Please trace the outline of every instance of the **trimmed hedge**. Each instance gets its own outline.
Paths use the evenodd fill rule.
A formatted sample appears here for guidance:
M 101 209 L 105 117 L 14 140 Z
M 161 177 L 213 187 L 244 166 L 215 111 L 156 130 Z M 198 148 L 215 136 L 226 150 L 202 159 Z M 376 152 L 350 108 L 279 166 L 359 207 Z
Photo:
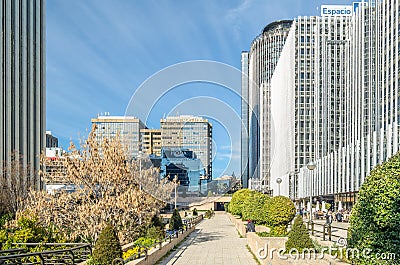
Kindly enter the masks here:
M 366 179 L 359 192 L 357 201 L 353 208 L 350 218 L 350 226 L 348 232 L 348 246 L 351 248 L 357 248 L 361 252 L 368 249 L 371 250 L 369 258 L 363 258 L 361 254 L 359 258 L 353 258 L 352 262 L 359 264 L 389 264 L 395 261 L 389 261 L 386 263 L 382 260 L 375 260 L 374 258 L 376 253 L 395 253 L 396 257 L 400 257 L 400 154 L 399 152 L 385 163 L 374 168 Z
M 173 230 L 180 230 L 178 229 L 182 228 L 183 224 L 181 217 L 177 208 L 175 208 L 172 215 L 170 219 L 169 226 L 170 229 Z
M 296 210 L 293 202 L 289 198 L 282 196 L 278 196 L 270 199 L 266 205 L 266 224 L 271 227 L 271 234 L 282 235 L 286 234 L 287 226 L 293 219 L 295 215 Z
M 292 228 L 289 233 L 288 236 L 288 240 L 285 245 L 286 249 L 286 251 L 290 251 L 292 249 L 296 249 L 300 253 L 306 248 L 313 248 L 314 246 L 309 234 L 309 233 L 304 223 L 303 224 L 303 219 L 301 215 L 298 215 L 295 219 Z
M 113 260 L 118 258 L 122 258 L 122 251 L 121 247 L 116 231 L 114 227 L 109 225 L 102 230 L 96 243 L 95 248 L 93 252 L 93 260 L 94 264 L 99 265 L 107 265 L 112 264 Z
M 230 203 L 229 204 L 229 212 L 234 215 L 237 215 L 242 216 L 243 206 L 245 200 L 249 195 L 252 191 L 248 189 L 243 189 L 236 191 L 233 195 Z
M 270 199 L 270 197 L 260 192 L 257 192 L 253 191 L 248 194 L 243 203 L 242 218 L 244 220 L 252 220 L 257 224 L 266 224 L 267 220 L 266 205 Z

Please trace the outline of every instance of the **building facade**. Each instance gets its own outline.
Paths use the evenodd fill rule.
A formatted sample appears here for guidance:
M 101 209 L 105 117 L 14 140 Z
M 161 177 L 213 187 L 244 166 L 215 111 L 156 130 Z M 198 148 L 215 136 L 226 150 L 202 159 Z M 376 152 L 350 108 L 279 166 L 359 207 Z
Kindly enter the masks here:
M 162 145 L 163 148 L 174 148 L 187 149 L 194 152 L 196 156 L 202 162 L 206 174 L 205 178 L 211 181 L 212 177 L 212 126 L 208 120 L 200 117 L 185 115 L 179 116 L 171 116 L 160 120 Z
M 99 116 L 91 120 L 92 124 L 96 125 L 96 139 L 100 146 L 104 138 L 111 139 L 119 136 L 120 140 L 127 152 L 127 157 L 132 158 L 136 158 L 139 154 L 140 149 L 141 145 L 141 130 L 145 129 L 145 125 L 138 118 L 130 116 Z
M 15 151 L 21 155 L 21 162 L 25 168 L 29 165 L 36 173 L 40 168 L 39 157 L 45 146 L 45 19 L 45 0 L 29 1 L 23 1 L 3 0 L 0 6 L 2 35 L 0 37 L 1 70 L 0 95 L 0 161 L 7 161 Z M 33 187 L 38 189 L 42 186 L 39 176 L 26 180 Z
M 202 177 L 206 175 L 205 169 L 200 159 L 197 158 L 195 152 L 188 149 L 183 148 L 162 148 L 162 157 L 160 171 L 161 178 L 167 178 L 171 181 L 175 181 L 175 177 L 178 182 L 179 180 L 178 192 L 182 193 L 186 193 L 188 195 L 198 195 L 207 192 L 207 185 L 203 185 Z
M 269 192 L 270 188 L 270 176 L 269 172 L 270 156 L 271 151 L 269 139 L 271 130 L 270 125 L 271 125 L 269 112 L 270 100 L 270 94 L 269 83 L 275 68 L 278 61 L 292 23 L 291 19 L 271 23 L 265 27 L 260 35 L 254 39 L 251 45 L 250 52 L 242 52 L 242 118 L 243 122 L 242 133 L 242 185 L 265 192 Z
M 293 23 L 273 74 L 270 80 L 270 98 L 271 127 L 274 131 L 269 139 L 271 146 L 270 183 L 275 195 L 279 188 L 276 178 L 282 179 L 280 186 L 281 193 L 303 204 L 308 203 L 310 195 L 316 201 L 326 201 L 332 203 L 334 209 L 350 208 L 355 201 L 359 189 L 372 169 L 398 152 L 400 140 L 399 129 L 400 122 L 399 87 L 399 15 L 400 5 L 398 0 L 382 0 L 356 3 L 351 6 L 336 6 L 337 9 L 352 10 L 340 15 L 323 14 L 313 17 L 298 17 Z M 312 172 L 305 167 L 312 160 L 318 166 Z M 261 130 L 266 130 L 265 126 L 260 126 Z
M 140 130 L 141 136 L 141 148 L 142 152 L 148 155 L 152 155 L 160 157 L 161 155 L 162 144 L 161 137 L 161 130 L 159 129 L 149 129 L 145 128 Z
M 348 121 L 347 111 L 348 99 L 346 92 L 349 82 L 348 60 L 349 52 L 351 16 L 323 16 L 299 17 L 294 21 L 277 66 L 271 79 L 271 101 L 270 108 L 273 131 L 269 140 L 272 152 L 270 162 L 271 186 L 275 196 L 280 185 L 281 194 L 288 196 L 293 199 L 298 197 L 299 189 L 299 173 L 308 163 L 328 154 L 335 152 L 345 145 L 347 139 Z M 281 185 L 276 182 L 277 178 L 282 180 Z
M 46 131 L 46 143 L 45 147 L 47 148 L 51 148 L 58 147 L 58 138 L 53 135 L 51 131 Z

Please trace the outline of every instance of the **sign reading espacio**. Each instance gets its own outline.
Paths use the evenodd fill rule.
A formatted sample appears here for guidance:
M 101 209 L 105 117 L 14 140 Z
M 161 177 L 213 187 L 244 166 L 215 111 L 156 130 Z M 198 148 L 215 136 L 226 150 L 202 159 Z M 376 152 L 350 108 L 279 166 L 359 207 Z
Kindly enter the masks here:
M 352 16 L 353 14 L 353 7 L 349 5 L 322 5 L 321 8 L 321 16 Z

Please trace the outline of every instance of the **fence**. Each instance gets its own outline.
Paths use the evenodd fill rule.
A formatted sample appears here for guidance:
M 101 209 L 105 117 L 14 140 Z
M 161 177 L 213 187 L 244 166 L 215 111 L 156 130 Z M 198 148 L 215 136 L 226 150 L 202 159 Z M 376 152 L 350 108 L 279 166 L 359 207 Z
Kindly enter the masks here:
M 310 232 L 311 230 L 311 235 L 315 236 L 316 237 L 322 238 L 323 241 L 327 241 L 326 240 L 334 242 L 341 244 L 345 244 L 347 241 L 347 229 L 342 227 L 331 225 L 333 224 L 324 224 L 313 222 L 308 221 L 306 222 L 307 228 Z M 321 229 L 316 229 L 319 228 Z
M 24 248 L 8 249 L 10 250 L 0 251 L 0 265 L 18 264 L 35 265 L 33 264 L 48 265 L 71 264 L 77 264 L 86 260 L 91 253 L 91 246 L 88 244 L 64 243 L 20 243 L 16 244 L 13 244 L 19 247 L 23 246 L 28 247 L 35 247 L 39 246 L 44 247 L 56 248 L 58 249 L 49 250 L 38 252 L 27 253 L 27 250 Z
M 203 219 L 203 215 L 199 215 L 199 216 L 186 219 L 184 223 L 185 225 L 184 229 L 182 229 L 178 231 L 174 231 L 174 233 L 169 235 L 165 238 L 161 240 L 158 241 L 149 247 L 142 247 L 140 251 L 134 255 L 124 260 L 120 259 L 115 261 L 113 265 L 122 264 L 124 264 L 132 261 L 135 260 L 143 258 L 147 259 L 149 254 L 149 250 L 154 250 L 158 251 L 165 247 L 172 242 L 173 238 L 178 238 L 180 234 L 184 234 L 186 231 L 191 230 Z M 126 251 L 135 247 L 133 243 L 123 246 L 123 251 Z

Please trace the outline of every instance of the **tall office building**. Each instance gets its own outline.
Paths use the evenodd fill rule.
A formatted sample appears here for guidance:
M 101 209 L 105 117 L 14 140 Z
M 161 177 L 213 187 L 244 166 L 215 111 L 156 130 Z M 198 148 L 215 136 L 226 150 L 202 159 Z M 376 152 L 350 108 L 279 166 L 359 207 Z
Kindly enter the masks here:
M 334 205 L 335 209 L 350 208 L 356 199 L 356 195 L 366 177 L 375 166 L 387 160 L 399 150 L 400 137 L 399 132 L 400 118 L 399 91 L 399 12 L 400 6 L 398 0 L 384 0 L 355 3 L 351 6 L 326 6 L 321 8 L 321 17 L 300 17 L 296 19 L 290 31 L 270 81 L 271 102 L 270 107 L 271 116 L 276 133 L 271 139 L 271 148 L 274 152 L 271 159 L 271 188 L 278 190 L 277 178 L 282 178 L 280 193 L 289 196 L 302 203 L 307 202 L 310 195 L 316 200 L 328 201 Z M 316 161 L 316 169 L 311 172 L 305 167 L 309 161 Z M 341 10 L 336 15 L 328 9 Z
M 296 198 L 299 191 L 298 174 L 304 166 L 320 157 L 337 151 L 345 145 L 347 125 L 346 105 L 347 106 L 346 90 L 349 80 L 346 62 L 349 54 L 349 27 L 351 23 L 351 15 L 327 16 L 299 17 L 294 22 L 277 67 L 272 77 L 271 93 L 272 103 L 270 109 L 275 131 L 269 140 L 272 146 L 271 173 L 273 177 L 271 184 L 276 196 L 279 184 L 281 187 L 281 193 L 292 198 Z M 277 178 L 282 179 L 282 184 L 275 183 Z
M 292 20 L 282 20 L 270 24 L 265 27 L 260 35 L 254 39 L 251 45 L 250 52 L 242 52 L 242 118 L 243 122 L 242 131 L 242 141 L 241 145 L 242 151 L 242 183 L 244 187 L 248 187 L 268 192 L 269 190 L 269 174 L 270 152 L 269 139 L 271 130 L 269 113 L 270 97 L 269 82 L 279 58 L 287 36 L 292 24 Z
M 0 95 L 0 161 L 6 161 L 10 159 L 13 152 L 17 152 L 22 156 L 21 161 L 24 167 L 28 165 L 35 171 L 39 170 L 39 157 L 45 146 L 45 19 L 45 0 L 27 1 L 2 0 L 0 7 L 2 33 L 0 37 L 1 70 Z M 26 180 L 33 188 L 41 188 L 41 182 L 39 177 Z
M 184 115 L 179 116 L 171 116 L 160 120 L 161 126 L 162 147 L 175 149 L 176 148 L 194 151 L 195 155 L 202 163 L 206 173 L 206 177 L 210 182 L 212 178 L 212 126 L 207 119 L 200 117 Z
M 99 116 L 91 120 L 92 124 L 96 124 L 96 138 L 99 144 L 105 139 L 111 139 L 119 135 L 121 141 L 123 145 L 127 152 L 127 156 L 130 158 L 134 158 L 138 156 L 140 151 L 141 143 L 141 136 L 140 131 L 144 129 L 145 125 L 138 118 L 130 116 Z
M 141 148 L 142 152 L 148 155 L 154 155 L 160 157 L 161 155 L 161 148 L 162 150 L 161 142 L 162 144 L 161 137 L 161 130 L 159 129 L 149 129 L 145 128 L 140 130 L 141 136 Z

